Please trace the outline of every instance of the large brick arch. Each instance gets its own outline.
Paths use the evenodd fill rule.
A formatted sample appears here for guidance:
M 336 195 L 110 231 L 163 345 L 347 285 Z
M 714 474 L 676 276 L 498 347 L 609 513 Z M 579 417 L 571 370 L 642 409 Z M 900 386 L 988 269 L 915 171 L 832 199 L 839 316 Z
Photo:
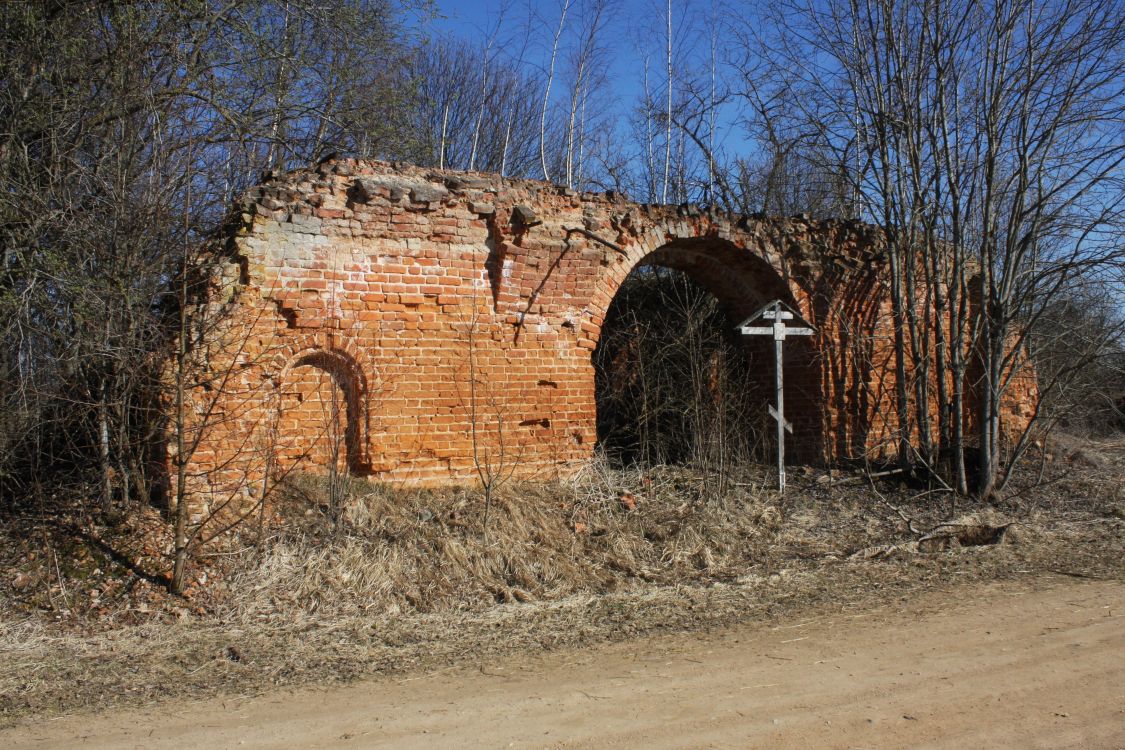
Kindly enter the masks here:
M 640 244 L 624 262 L 605 275 L 602 288 L 595 293 L 588 315 L 594 321 L 604 321 L 608 308 L 607 299 L 613 300 L 626 277 L 642 266 L 659 266 L 681 272 L 703 287 L 715 297 L 726 316 L 728 323 L 732 328 L 771 301 L 779 299 L 808 317 L 807 299 L 796 285 L 782 276 L 775 258 L 763 258 L 740 247 L 729 239 L 705 236 L 676 239 L 652 249 Z M 795 433 L 790 446 L 790 457 L 799 460 L 817 460 L 823 451 L 822 423 L 818 418 L 809 418 L 822 412 L 818 341 L 810 338 L 792 338 L 787 342 L 785 357 L 788 402 L 795 419 Z M 773 393 L 773 341 L 754 336 L 743 340 L 743 346 L 754 367 L 746 375 L 748 384 L 765 397 Z M 599 342 L 602 327 L 590 337 Z
M 586 313 L 594 320 L 603 319 L 610 303 L 627 276 L 638 267 L 647 265 L 667 267 L 684 273 L 709 290 L 738 322 L 768 302 L 779 298 L 791 305 L 799 305 L 793 289 L 767 257 L 763 258 L 735 245 L 731 240 L 714 237 L 677 238 L 652 249 L 640 244 L 620 263 L 616 264 L 603 276 L 601 286 L 592 297 Z
M 242 203 L 239 225 L 221 246 L 231 269 L 224 274 L 225 333 L 217 334 L 205 366 L 215 373 L 237 371 L 237 378 L 211 380 L 239 383 L 238 396 L 218 393 L 218 411 L 236 416 L 208 428 L 190 472 L 211 493 L 266 471 L 270 441 L 260 434 L 276 412 L 277 394 L 295 363 L 322 364 L 354 405 L 350 470 L 390 482 L 431 483 L 473 481 L 480 459 L 501 460 L 518 476 L 550 477 L 572 471 L 592 456 L 596 440 L 593 353 L 613 294 L 637 264 L 659 264 L 685 271 L 715 293 L 736 320 L 772 298 L 784 298 L 818 328 L 817 336 L 788 348 L 789 365 L 806 368 L 808 378 L 791 381 L 806 397 L 795 400 L 789 416 L 817 438 L 801 460 L 830 461 L 886 455 L 893 447 L 891 334 L 879 230 L 858 222 L 726 215 L 692 206 L 656 206 L 631 203 L 621 195 L 581 193 L 536 181 L 506 180 L 493 175 L 440 172 L 377 162 L 336 160 L 267 180 Z

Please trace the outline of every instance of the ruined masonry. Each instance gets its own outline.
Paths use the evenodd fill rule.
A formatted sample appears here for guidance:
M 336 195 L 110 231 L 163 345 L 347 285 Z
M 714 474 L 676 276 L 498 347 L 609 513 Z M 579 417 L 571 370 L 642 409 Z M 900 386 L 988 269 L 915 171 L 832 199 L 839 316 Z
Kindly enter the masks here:
M 593 456 L 596 444 L 595 380 L 591 357 L 608 307 L 623 279 L 640 264 L 654 264 L 681 270 L 713 292 L 728 311 L 732 327 L 770 300 L 781 298 L 816 326 L 817 334 L 786 343 L 787 412 L 796 429 L 789 450 L 794 462 L 819 462 L 890 455 L 895 427 L 892 334 L 878 229 L 853 221 L 729 216 L 691 206 L 641 206 L 613 193 L 578 193 L 555 185 L 483 174 L 440 172 L 377 162 L 337 160 L 270 179 L 250 193 L 220 251 L 224 260 L 206 303 L 197 310 L 208 333 L 192 359 L 201 372 L 188 398 L 196 446 L 187 477 L 198 514 L 262 492 L 269 479 L 293 470 L 337 469 L 396 483 L 434 484 L 474 481 L 480 471 L 547 479 L 571 472 Z M 770 342 L 747 340 L 756 367 L 749 377 L 764 385 L 773 382 Z M 1013 417 L 1030 408 L 1035 383 L 1029 379 L 1008 395 Z

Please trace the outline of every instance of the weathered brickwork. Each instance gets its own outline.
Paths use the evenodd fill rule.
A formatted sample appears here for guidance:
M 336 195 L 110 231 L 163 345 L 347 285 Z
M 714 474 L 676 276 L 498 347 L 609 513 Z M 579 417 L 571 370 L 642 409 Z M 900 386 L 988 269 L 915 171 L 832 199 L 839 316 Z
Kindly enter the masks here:
M 857 222 L 729 216 L 689 207 L 637 205 L 612 194 L 581 194 L 544 183 L 342 160 L 272 179 L 253 191 L 227 246 L 228 264 L 209 311 L 219 322 L 192 360 L 208 373 L 190 393 L 189 414 L 198 433 L 188 478 L 203 508 L 261 492 L 261 483 L 291 469 L 331 466 L 393 482 L 436 483 L 467 481 L 484 471 L 548 478 L 571 471 L 592 456 L 596 444 L 594 374 L 591 359 L 607 309 L 624 278 L 639 264 L 659 264 L 684 271 L 713 292 L 729 311 L 732 325 L 774 298 L 783 298 L 818 328 L 817 336 L 786 342 L 787 409 L 796 426 L 794 459 L 820 462 L 891 452 L 894 432 L 892 332 L 877 229 Z M 772 382 L 772 361 L 762 348 L 752 377 Z M 1030 381 L 1012 396 L 1016 401 L 1033 396 Z

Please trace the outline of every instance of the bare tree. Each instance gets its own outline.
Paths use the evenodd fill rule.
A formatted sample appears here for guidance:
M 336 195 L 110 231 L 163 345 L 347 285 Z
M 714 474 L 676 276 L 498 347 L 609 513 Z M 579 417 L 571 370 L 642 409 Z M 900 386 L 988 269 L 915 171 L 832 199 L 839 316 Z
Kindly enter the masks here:
M 396 60 L 402 53 L 389 4 L 378 2 L 183 2 L 172 0 L 145 6 L 97 2 L 5 4 L 0 11 L 0 31 L 6 52 L 0 64 L 0 249 L 0 377 L 4 379 L 0 467 L 5 497 L 47 498 L 46 483 L 58 496 L 96 494 L 105 510 L 148 499 L 161 478 L 152 472 L 167 425 L 159 397 L 166 384 L 164 362 L 176 360 L 184 322 L 172 311 L 183 310 L 184 280 L 192 277 L 203 238 L 229 216 L 230 203 L 268 167 L 288 168 L 340 148 L 381 152 L 395 126 Z M 184 533 L 177 532 L 177 548 L 186 549 Z M 190 439 L 178 456 L 190 453 Z
M 497 491 L 513 477 L 519 463 L 520 451 L 509 431 L 512 425 L 507 399 L 503 393 L 497 392 L 497 384 L 486 379 L 481 371 L 481 342 L 487 340 L 481 321 L 483 303 L 475 293 L 471 299 L 472 309 L 462 323 L 465 352 L 464 372 L 458 374 L 458 380 L 464 384 L 463 403 L 468 415 L 473 468 L 484 497 L 484 507 L 481 523 L 482 539 L 487 542 L 490 516 Z
M 537 77 L 522 70 L 518 62 L 488 51 L 486 42 L 483 46 L 450 38 L 436 38 L 417 50 L 410 60 L 410 78 L 414 85 L 406 107 L 411 121 L 412 139 L 397 145 L 391 153 L 421 164 L 457 169 L 477 169 L 523 175 L 535 172 L 539 162 L 538 143 L 539 117 L 537 112 L 521 104 L 539 84 Z
M 1023 429 L 1006 457 L 1001 450 L 1005 429 L 1005 393 L 1026 367 L 1028 339 L 1041 323 L 1043 312 L 1074 277 L 1121 269 L 1122 177 L 1125 147 L 1121 124 L 1125 106 L 1125 29 L 1114 21 L 1117 3 L 1095 0 L 1061 3 L 1036 0 L 934 0 L 914 5 L 882 0 L 844 0 L 787 5 L 779 39 L 778 75 L 800 72 L 793 85 L 799 88 L 805 122 L 845 165 L 858 156 L 857 167 L 848 174 L 869 216 L 885 227 L 893 317 L 900 460 L 916 459 L 929 466 L 938 455 L 952 456 L 955 485 L 967 490 L 965 425 L 973 423 L 977 470 L 973 490 L 983 497 L 992 494 L 1026 443 L 1031 428 Z M 974 420 L 965 413 L 970 392 L 980 406 Z M 927 405 L 939 401 L 936 425 Z
M 565 145 L 565 184 L 569 187 L 576 187 L 580 181 L 579 176 L 581 159 L 586 140 L 585 105 L 592 90 L 596 90 L 605 79 L 604 74 L 606 51 L 601 42 L 602 34 L 609 19 L 608 4 L 606 0 L 590 0 L 579 18 L 579 40 L 571 56 L 571 74 L 570 101 L 568 106 Z
M 666 77 L 665 137 L 665 152 L 663 172 L 663 183 L 661 197 L 661 203 L 668 203 L 668 198 L 672 151 L 673 61 L 673 35 L 672 0 L 667 0 L 665 17 L 666 25 L 665 71 Z
M 558 54 L 560 39 L 563 33 L 567 13 L 571 4 L 571 0 L 563 0 L 559 16 L 558 24 L 552 42 L 543 90 L 542 103 L 540 109 L 540 123 L 539 138 L 540 158 L 543 180 L 550 180 L 547 156 L 547 123 L 548 107 L 550 100 L 550 93 L 554 77 L 556 61 Z

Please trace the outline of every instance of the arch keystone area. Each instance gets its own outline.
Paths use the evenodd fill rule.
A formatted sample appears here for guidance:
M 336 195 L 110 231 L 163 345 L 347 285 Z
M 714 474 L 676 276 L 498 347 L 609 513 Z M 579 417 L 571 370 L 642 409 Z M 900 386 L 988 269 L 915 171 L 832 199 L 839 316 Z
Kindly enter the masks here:
M 881 231 L 857 221 L 731 216 L 692 206 L 652 206 L 628 202 L 619 194 L 581 193 L 536 181 L 502 179 L 492 174 L 442 172 L 369 161 L 336 160 L 273 178 L 251 191 L 241 206 L 243 222 L 222 245 L 242 270 L 225 312 L 230 341 L 215 345 L 206 365 L 214 374 L 236 369 L 238 387 L 215 395 L 221 419 L 205 429 L 190 472 L 209 491 L 260 476 L 275 394 L 303 357 L 312 356 L 354 406 L 350 469 L 386 481 L 427 485 L 473 481 L 474 432 L 478 452 L 495 451 L 502 434 L 517 476 L 548 478 L 574 470 L 592 457 L 596 441 L 593 352 L 612 298 L 627 275 L 639 265 L 662 265 L 682 271 L 715 293 L 736 323 L 772 298 L 781 298 L 817 328 L 804 359 L 806 398 L 793 404 L 791 418 L 817 435 L 814 452 L 803 460 L 826 462 L 887 455 L 895 432 L 889 301 L 883 282 Z M 316 437 L 297 429 L 296 444 Z

